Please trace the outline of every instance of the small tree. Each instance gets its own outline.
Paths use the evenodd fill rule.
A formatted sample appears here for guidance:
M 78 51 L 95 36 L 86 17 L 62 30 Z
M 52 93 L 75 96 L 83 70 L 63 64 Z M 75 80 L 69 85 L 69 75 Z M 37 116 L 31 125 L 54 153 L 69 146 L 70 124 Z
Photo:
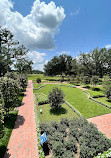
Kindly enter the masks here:
M 12 79 L 4 79 L 2 82 L 1 86 L 1 90 L 4 101 L 4 108 L 7 116 L 9 112 L 9 110 L 10 108 L 15 106 L 18 102 L 19 91 L 20 89 L 18 85 L 17 81 L 16 81 Z
M 64 102 L 64 94 L 61 89 L 59 89 L 56 87 L 54 87 L 50 93 L 49 91 L 48 100 L 50 104 L 51 108 L 56 110 L 61 107 L 61 106 Z
M 26 88 L 27 84 L 27 77 L 25 75 L 21 74 L 22 75 L 18 76 L 18 82 L 22 91 Z
M 93 86 L 96 86 L 97 82 L 98 84 L 99 78 L 98 76 L 92 76 L 91 83 L 92 81 Z
M 41 79 L 40 78 L 36 78 L 38 79 L 36 80 L 38 84 L 41 83 Z
M 88 76 L 84 76 L 83 79 L 83 83 L 85 84 L 89 84 L 90 82 L 90 77 Z
M 107 98 L 110 99 L 111 99 L 111 82 L 109 76 L 104 76 L 103 80 L 103 84 L 104 92 Z

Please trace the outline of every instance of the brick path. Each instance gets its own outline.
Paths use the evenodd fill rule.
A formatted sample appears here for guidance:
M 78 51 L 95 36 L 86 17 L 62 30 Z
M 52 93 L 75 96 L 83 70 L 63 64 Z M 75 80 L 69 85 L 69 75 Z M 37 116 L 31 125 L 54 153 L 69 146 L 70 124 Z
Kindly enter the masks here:
M 20 106 L 17 119 L 15 123 L 15 125 L 11 135 L 7 149 L 8 149 L 6 153 L 5 154 L 4 158 L 39 158 L 38 153 L 37 142 L 36 127 L 35 120 L 34 109 L 33 96 L 33 92 L 32 81 L 28 81 L 28 86 L 25 93 L 25 97 L 24 95 L 22 106 Z
M 103 133 L 106 134 L 107 137 L 111 139 L 111 113 L 109 114 L 107 114 L 95 117 L 89 119 L 87 120 L 97 125 L 98 129 Z

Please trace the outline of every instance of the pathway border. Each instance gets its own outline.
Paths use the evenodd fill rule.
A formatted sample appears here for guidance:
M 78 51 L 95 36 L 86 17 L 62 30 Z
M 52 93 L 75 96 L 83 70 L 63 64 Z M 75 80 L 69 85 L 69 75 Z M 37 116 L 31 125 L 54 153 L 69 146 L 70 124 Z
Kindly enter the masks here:
M 37 141 L 36 125 L 35 120 L 34 106 L 33 95 L 33 87 L 32 82 L 30 79 L 28 82 L 28 85 L 26 89 L 25 95 L 24 95 L 22 103 L 20 107 L 19 106 L 19 110 L 16 122 L 10 138 L 4 158 L 39 158 L 38 152 Z

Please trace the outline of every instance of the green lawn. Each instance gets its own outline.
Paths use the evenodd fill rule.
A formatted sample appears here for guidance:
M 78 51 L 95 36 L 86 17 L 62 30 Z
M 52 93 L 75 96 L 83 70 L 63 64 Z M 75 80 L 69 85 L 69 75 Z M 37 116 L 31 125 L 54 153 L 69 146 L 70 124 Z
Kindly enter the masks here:
M 91 97 L 98 96 L 98 95 L 103 96 L 104 95 L 101 91 L 97 92 L 99 91 L 87 90 L 87 92 L 89 92 Z
M 77 109 L 84 117 L 89 118 L 105 114 L 110 113 L 111 113 L 111 110 L 99 104 L 94 102 L 89 99 L 88 100 L 87 94 L 86 94 L 81 90 L 77 88 L 72 88 L 64 86 L 58 86 L 64 91 L 65 95 L 65 99 Z M 49 91 L 54 87 L 58 85 L 53 85 L 49 84 L 51 85 L 45 85 L 47 86 L 43 87 L 39 90 L 38 91 L 36 90 L 33 92 L 39 93 L 43 93 L 47 95 L 48 95 Z
M 45 76 L 41 74 L 29 74 L 28 76 L 28 80 L 31 80 L 36 81 L 37 78 L 41 78 L 41 80 L 54 79 L 60 79 L 62 77 L 56 76 L 52 77 L 48 76 Z
M 41 105 L 37 107 L 38 114 L 40 121 L 40 123 L 46 122 L 49 123 L 53 121 L 60 121 L 62 117 L 67 117 L 65 118 L 71 119 L 75 117 L 78 117 L 76 113 L 69 107 L 65 104 L 63 104 L 61 108 L 60 107 L 59 111 L 54 112 L 56 111 L 51 111 L 51 108 L 49 104 L 43 104 L 45 105 Z M 41 115 L 40 113 L 40 109 L 42 109 L 43 113 Z
M 102 97 L 98 98 L 94 98 L 97 100 L 103 103 L 111 106 L 111 101 L 109 100 L 105 97 Z

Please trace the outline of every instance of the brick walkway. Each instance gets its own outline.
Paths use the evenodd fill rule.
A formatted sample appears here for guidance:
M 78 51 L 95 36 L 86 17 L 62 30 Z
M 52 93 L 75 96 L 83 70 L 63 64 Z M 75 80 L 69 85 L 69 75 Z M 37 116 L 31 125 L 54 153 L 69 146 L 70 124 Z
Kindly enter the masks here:
M 37 141 L 36 129 L 35 118 L 34 111 L 33 94 L 32 81 L 28 81 L 28 86 L 25 93 L 25 97 L 24 95 L 22 106 L 20 106 L 17 119 L 15 123 L 15 126 L 12 132 L 7 149 L 8 149 L 6 153 L 5 154 L 4 158 L 39 158 L 38 154 Z
M 111 139 L 111 113 L 109 114 L 107 114 L 95 117 L 89 119 L 87 120 L 97 125 L 98 129 L 103 133 L 106 134 L 107 137 Z

